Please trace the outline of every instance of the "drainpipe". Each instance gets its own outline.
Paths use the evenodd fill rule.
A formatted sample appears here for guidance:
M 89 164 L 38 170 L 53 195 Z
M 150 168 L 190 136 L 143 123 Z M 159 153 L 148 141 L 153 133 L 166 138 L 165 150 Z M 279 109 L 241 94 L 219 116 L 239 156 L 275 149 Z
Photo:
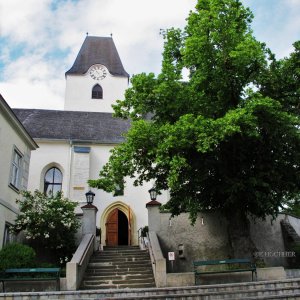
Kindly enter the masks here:
M 72 140 L 69 140 L 69 144 L 70 148 L 69 153 L 69 178 L 68 189 L 68 193 L 67 198 L 69 198 L 70 200 L 71 194 L 71 179 L 72 163 L 72 149 L 73 143 L 72 145 Z

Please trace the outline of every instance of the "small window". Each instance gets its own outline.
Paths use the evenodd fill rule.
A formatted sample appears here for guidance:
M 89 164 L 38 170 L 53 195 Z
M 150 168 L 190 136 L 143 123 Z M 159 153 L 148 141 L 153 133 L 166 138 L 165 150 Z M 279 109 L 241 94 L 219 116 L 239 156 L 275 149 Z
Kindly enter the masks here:
M 4 246 L 16 241 L 16 237 L 15 234 L 10 231 L 10 229 L 12 225 L 8 223 L 5 223 L 4 231 L 3 242 L 3 246 Z
M 46 172 L 44 180 L 44 193 L 49 196 L 51 197 L 55 196 L 56 193 L 61 191 L 62 189 L 62 175 L 61 171 L 57 168 L 56 167 L 52 167 Z
M 11 170 L 10 185 L 19 190 L 21 178 L 22 155 L 15 149 L 13 153 Z
M 98 84 L 97 84 L 93 87 L 92 92 L 92 99 L 103 99 L 103 91 L 102 87 Z

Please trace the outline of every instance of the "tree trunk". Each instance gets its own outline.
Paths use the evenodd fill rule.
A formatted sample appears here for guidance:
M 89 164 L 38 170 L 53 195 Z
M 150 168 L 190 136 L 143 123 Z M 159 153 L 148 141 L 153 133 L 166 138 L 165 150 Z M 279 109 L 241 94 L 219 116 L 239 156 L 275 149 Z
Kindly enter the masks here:
M 254 252 L 257 252 L 257 249 L 251 238 L 250 233 L 250 223 L 248 219 L 244 213 L 240 212 L 235 212 L 227 216 L 228 224 L 228 234 L 230 246 L 231 248 L 232 258 L 254 258 Z

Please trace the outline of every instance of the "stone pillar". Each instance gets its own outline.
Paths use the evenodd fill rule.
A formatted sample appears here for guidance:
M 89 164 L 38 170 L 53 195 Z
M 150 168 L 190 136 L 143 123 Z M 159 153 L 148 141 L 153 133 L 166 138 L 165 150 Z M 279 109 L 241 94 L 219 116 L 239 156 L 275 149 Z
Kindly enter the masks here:
M 152 231 L 158 232 L 160 229 L 160 215 L 159 208 L 161 205 L 161 203 L 155 200 L 152 200 L 146 204 L 146 208 L 148 209 L 148 222 L 149 232 Z
M 82 225 L 82 234 L 83 236 L 87 234 L 94 234 L 92 235 L 96 236 L 96 215 L 98 210 L 97 207 L 92 204 L 87 204 L 81 207 L 81 208 L 83 212 Z M 96 240 L 95 238 L 94 250 L 95 252 L 98 248 L 98 245 L 96 244 Z
M 149 237 L 149 241 L 151 249 L 150 254 L 155 281 L 157 287 L 166 287 L 166 277 L 167 279 L 166 270 L 166 261 L 163 255 L 156 233 L 160 231 L 161 227 L 161 223 L 159 207 L 161 206 L 161 203 L 155 200 L 152 200 L 145 205 L 148 210 L 148 217 Z

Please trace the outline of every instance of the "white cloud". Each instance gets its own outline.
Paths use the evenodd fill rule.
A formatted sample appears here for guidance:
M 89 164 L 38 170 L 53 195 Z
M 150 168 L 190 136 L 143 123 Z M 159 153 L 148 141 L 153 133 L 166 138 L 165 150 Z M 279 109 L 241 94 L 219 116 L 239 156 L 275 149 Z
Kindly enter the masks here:
M 1 52 L 1 58 L 5 65 L 2 75 L 4 82 L 0 83 L 0 92 L 6 96 L 6 100 L 13 106 L 26 107 L 62 108 L 65 87 L 64 74 L 71 66 L 88 31 L 90 35 L 107 36 L 112 33 L 117 47 L 125 68 L 130 74 L 144 72 L 159 72 L 163 41 L 159 34 L 159 28 L 167 28 L 173 26 L 184 26 L 188 12 L 195 6 L 196 0 L 167 0 L 161 1 L 157 0 L 149 1 L 132 0 L 124 1 L 114 0 L 106 1 L 102 0 L 68 1 L 57 1 L 55 10 L 49 9 L 53 1 L 46 0 L 0 0 L 0 7 L 1 21 L 0 25 L 2 36 L 8 38 Z M 46 54 L 56 50 L 61 51 L 70 51 L 62 61 L 59 57 L 46 58 Z M 23 47 L 23 56 L 14 60 L 9 54 L 21 43 Z
M 81 0 L 77 1 L 65 0 L 0 0 L 0 42 L 5 43 L 0 46 L 0 91 L 11 106 L 27 107 L 62 108 L 65 84 L 64 74 L 72 65 L 81 46 L 87 31 L 90 35 L 103 36 L 109 36 L 111 32 L 126 70 L 130 75 L 142 72 L 159 72 L 163 47 L 163 41 L 159 33 L 159 28 L 184 27 L 189 11 L 193 9 L 197 0 L 154 0 L 150 1 L 132 0 Z M 291 49 L 291 45 L 299 36 L 300 21 L 299 16 L 300 0 L 294 0 L 243 0 L 251 9 L 255 8 L 255 33 L 261 41 L 266 41 L 269 47 L 281 57 L 288 54 Z M 22 57 L 15 56 L 15 51 L 22 51 Z M 5 66 L 1 70 L 1 63 Z M 50 8 L 55 4 L 55 9 Z
M 0 92 L 6 101 L 9 99 L 9 105 L 13 108 L 27 108 L 50 109 L 63 109 L 63 100 L 60 94 L 57 94 L 55 88 L 50 88 L 47 82 L 31 82 L 24 78 L 22 79 L 14 80 L 3 83 L 0 83 Z M 62 90 L 61 83 L 57 83 L 57 84 Z M 53 87 L 54 83 L 52 83 L 51 87 Z

